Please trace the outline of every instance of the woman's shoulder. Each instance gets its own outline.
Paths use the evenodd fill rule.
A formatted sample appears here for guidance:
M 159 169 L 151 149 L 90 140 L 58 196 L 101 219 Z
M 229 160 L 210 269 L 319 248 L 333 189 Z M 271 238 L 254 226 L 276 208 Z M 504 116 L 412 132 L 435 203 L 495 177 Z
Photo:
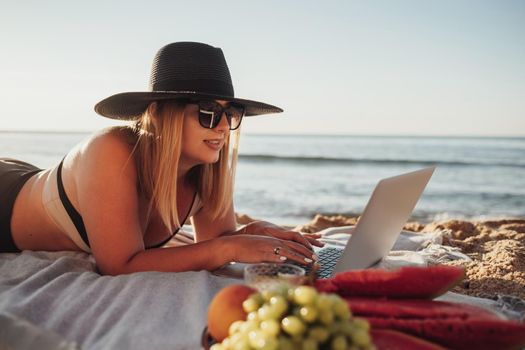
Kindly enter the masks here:
M 128 127 L 111 127 L 103 129 L 92 134 L 74 149 L 66 158 L 66 165 L 79 171 L 86 171 L 94 167 L 99 168 L 101 167 L 106 168 L 121 167 L 125 165 L 134 165 L 133 150 L 136 140 L 133 135 L 133 130 Z
M 91 135 L 90 139 L 103 140 L 117 140 L 123 142 L 127 144 L 134 144 L 137 138 L 135 132 L 132 127 L 128 126 L 114 126 L 110 127 L 104 128 L 95 132 Z
M 117 128 L 114 127 L 101 130 L 92 134 L 79 144 L 70 152 L 67 155 L 63 161 L 62 172 L 63 184 L 74 203 L 76 199 L 76 194 L 97 183 L 109 185 L 113 178 L 122 178 L 129 179 L 131 187 L 136 180 L 136 168 L 133 153 L 133 146 L 131 143 L 130 132 L 121 127 Z M 70 185 L 75 182 L 75 186 Z
M 136 135 L 130 127 L 121 127 L 111 127 L 100 130 L 92 134 L 82 145 L 81 153 L 86 154 L 93 153 L 103 153 L 105 154 L 115 152 L 123 152 L 129 154 L 135 145 L 136 141 Z

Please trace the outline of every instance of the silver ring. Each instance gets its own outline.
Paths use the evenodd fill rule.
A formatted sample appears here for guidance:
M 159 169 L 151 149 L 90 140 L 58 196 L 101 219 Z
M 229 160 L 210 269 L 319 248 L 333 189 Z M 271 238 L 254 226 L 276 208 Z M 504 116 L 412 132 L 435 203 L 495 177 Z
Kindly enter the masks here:
M 275 247 L 273 251 L 275 255 L 280 255 L 280 253 L 281 247 Z

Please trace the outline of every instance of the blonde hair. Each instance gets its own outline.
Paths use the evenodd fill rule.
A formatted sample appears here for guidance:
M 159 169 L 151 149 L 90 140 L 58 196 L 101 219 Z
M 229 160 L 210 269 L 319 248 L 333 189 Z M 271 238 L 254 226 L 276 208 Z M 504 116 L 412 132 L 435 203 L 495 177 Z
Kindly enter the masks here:
M 138 137 L 134 150 L 137 168 L 139 187 L 149 201 L 147 216 L 148 222 L 155 208 L 163 222 L 172 232 L 175 227 L 181 227 L 177 207 L 177 178 L 178 168 L 182 147 L 182 136 L 185 117 L 185 104 L 175 100 L 152 102 L 134 125 L 134 131 Z M 231 135 L 226 133 L 224 146 L 220 152 L 219 159 L 216 163 L 198 165 L 192 169 L 188 175 L 206 209 L 211 215 L 212 219 L 216 219 L 225 215 L 233 201 L 233 190 L 240 134 L 240 127 Z

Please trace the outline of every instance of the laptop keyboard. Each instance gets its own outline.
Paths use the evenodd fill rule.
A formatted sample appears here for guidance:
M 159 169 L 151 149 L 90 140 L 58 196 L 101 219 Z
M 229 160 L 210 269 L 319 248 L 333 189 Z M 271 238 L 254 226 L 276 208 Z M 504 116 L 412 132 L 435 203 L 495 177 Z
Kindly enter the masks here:
M 319 259 L 318 264 L 321 266 L 317 272 L 317 278 L 329 278 L 337 262 L 341 256 L 344 250 L 337 248 L 327 247 L 318 251 L 317 254 Z M 305 269 L 305 273 L 308 275 L 311 270 L 311 266 L 301 266 Z

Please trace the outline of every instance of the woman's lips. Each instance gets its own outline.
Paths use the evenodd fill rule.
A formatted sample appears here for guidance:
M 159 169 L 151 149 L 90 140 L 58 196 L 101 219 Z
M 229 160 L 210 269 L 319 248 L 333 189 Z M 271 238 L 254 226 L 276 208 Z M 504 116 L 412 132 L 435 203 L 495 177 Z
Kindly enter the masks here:
M 209 147 L 214 150 L 219 150 L 222 148 L 223 144 L 223 140 L 204 140 L 204 143 Z

